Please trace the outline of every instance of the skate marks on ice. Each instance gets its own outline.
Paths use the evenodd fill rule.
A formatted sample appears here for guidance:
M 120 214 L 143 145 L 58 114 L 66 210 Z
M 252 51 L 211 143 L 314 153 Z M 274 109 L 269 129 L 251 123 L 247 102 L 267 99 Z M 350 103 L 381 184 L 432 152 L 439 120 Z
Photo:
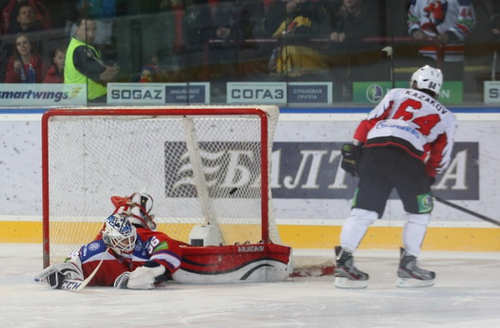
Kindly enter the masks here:
M 0 321 L 3 327 L 87 327 L 91 326 L 128 327 L 376 327 L 465 327 L 475 326 L 497 327 L 500 320 L 500 280 L 498 276 L 500 265 L 500 255 L 495 254 L 423 252 L 420 262 L 421 267 L 437 271 L 436 285 L 430 288 L 402 289 L 395 287 L 398 251 L 360 251 L 356 258 L 356 264 L 370 274 L 369 288 L 362 290 L 341 290 L 333 287 L 333 276 L 302 278 L 292 278 L 285 282 L 211 285 L 188 285 L 170 284 L 157 290 L 145 291 L 126 290 L 98 287 L 89 287 L 78 293 L 60 290 L 51 290 L 47 285 L 33 282 L 34 275 L 42 269 L 41 246 L 6 244 L 0 244 Z

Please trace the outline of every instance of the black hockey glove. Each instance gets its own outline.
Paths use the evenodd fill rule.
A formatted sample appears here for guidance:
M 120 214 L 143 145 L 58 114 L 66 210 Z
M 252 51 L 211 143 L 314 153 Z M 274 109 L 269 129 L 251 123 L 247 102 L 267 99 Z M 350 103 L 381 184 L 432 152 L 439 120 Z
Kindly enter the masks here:
M 351 143 L 352 144 L 346 144 L 342 145 L 341 150 L 342 157 L 341 164 L 341 168 L 352 175 L 354 177 L 358 176 L 357 171 L 361 154 L 362 148 L 361 146 L 357 146 Z
M 127 287 L 130 274 L 130 272 L 125 272 L 123 273 L 115 279 L 114 284 L 114 286 L 115 288 L 126 289 Z
M 60 289 L 63 283 L 66 278 L 66 276 L 60 272 L 53 272 L 55 273 L 51 273 L 47 278 L 47 281 L 51 288 L 58 289 Z

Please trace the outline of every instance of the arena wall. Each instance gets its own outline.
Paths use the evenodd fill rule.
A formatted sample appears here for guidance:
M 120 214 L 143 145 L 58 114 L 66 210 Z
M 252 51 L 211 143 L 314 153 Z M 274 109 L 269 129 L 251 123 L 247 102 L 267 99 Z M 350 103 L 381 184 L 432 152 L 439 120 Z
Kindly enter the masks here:
M 340 148 L 341 144 L 349 141 L 357 124 L 368 109 L 347 109 L 340 110 L 311 110 L 283 109 L 275 135 L 271 181 L 274 209 L 283 243 L 296 248 L 330 249 L 338 243 L 340 228 L 350 209 L 350 200 L 357 182 L 339 168 Z M 0 179 L 2 186 L 0 193 L 0 242 L 17 243 L 42 243 L 41 210 L 41 160 L 40 121 L 43 111 L 23 110 L 0 113 Z M 470 210 L 500 221 L 500 204 L 497 199 L 499 182 L 498 166 L 500 158 L 497 152 L 500 129 L 500 113 L 475 113 L 474 109 L 459 109 L 456 115 L 460 124 L 456 136 L 456 144 L 450 168 L 438 178 L 434 188 L 435 194 Z M 436 201 L 430 226 L 423 246 L 424 250 L 473 251 L 500 251 L 500 237 L 497 226 Z M 397 249 L 401 243 L 401 236 L 405 215 L 396 193 L 387 205 L 385 215 L 371 227 L 361 246 L 365 249 Z

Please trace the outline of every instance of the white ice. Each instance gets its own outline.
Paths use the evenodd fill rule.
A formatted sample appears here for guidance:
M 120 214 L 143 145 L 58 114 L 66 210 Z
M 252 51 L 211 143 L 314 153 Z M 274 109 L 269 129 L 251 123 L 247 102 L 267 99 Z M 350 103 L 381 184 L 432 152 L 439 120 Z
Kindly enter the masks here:
M 309 278 L 294 278 L 280 283 L 261 283 L 209 285 L 183 285 L 173 284 L 154 290 L 145 291 L 121 290 L 108 287 L 89 287 L 78 293 L 51 289 L 45 284 L 34 282 L 33 277 L 42 267 L 42 246 L 37 244 L 0 244 L 0 327 L 451 327 L 500 327 L 500 253 L 486 253 L 423 252 L 420 258 L 420 266 L 437 272 L 436 285 L 430 288 L 408 289 L 399 289 L 395 286 L 398 251 L 358 251 L 356 259 L 358 267 L 370 273 L 370 283 L 368 288 L 363 290 L 342 290 L 334 288 L 332 276 Z M 301 255 L 310 256 L 310 252 Z

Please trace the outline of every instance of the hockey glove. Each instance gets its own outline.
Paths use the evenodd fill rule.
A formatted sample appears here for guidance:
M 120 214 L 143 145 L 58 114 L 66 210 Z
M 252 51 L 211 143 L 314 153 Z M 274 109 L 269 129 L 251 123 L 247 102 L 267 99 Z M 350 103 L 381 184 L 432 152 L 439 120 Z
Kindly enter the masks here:
M 51 288 L 58 289 L 60 289 L 66 277 L 65 275 L 59 272 L 54 272 L 47 277 L 47 281 Z
M 361 146 L 356 146 L 353 144 L 344 144 L 341 149 L 342 159 L 341 164 L 341 168 L 352 175 L 354 177 L 358 176 L 357 171 L 361 154 L 362 148 Z
M 115 279 L 114 284 L 114 286 L 115 288 L 126 289 L 129 280 L 130 272 L 125 272 L 123 273 Z
M 79 261 L 71 262 L 64 263 L 52 265 L 48 267 L 42 271 L 35 277 L 35 281 L 45 281 L 49 284 L 51 288 L 60 289 L 65 279 L 78 280 L 84 280 L 84 276 L 80 266 Z
M 163 266 L 153 261 L 149 261 L 145 263 L 145 265 L 137 268 L 130 273 L 129 279 L 127 283 L 127 288 L 132 289 L 150 289 L 154 288 L 155 278 L 164 274 L 167 269 Z

